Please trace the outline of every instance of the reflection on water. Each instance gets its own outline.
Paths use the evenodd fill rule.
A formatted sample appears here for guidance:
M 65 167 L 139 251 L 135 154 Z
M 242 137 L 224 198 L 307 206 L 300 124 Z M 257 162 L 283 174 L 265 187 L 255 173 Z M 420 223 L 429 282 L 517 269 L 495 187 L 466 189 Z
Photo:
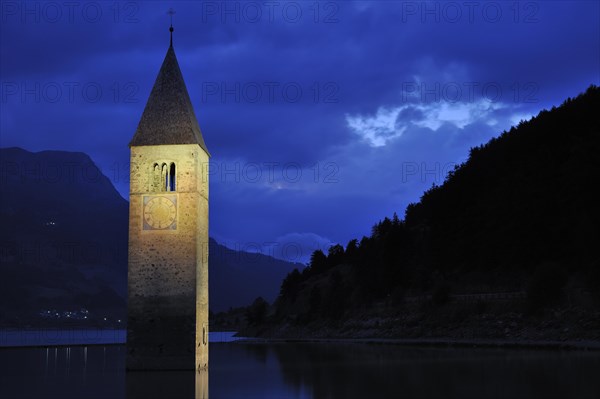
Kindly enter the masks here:
M 125 372 L 125 347 L 121 345 L 80 347 L 18 348 L 0 349 L 0 398 L 186 398 L 207 399 L 210 393 L 213 399 L 230 398 L 525 398 L 600 398 L 600 352 L 400 347 L 392 345 L 312 343 L 263 343 L 233 342 L 210 344 L 210 373 L 180 372 Z
M 126 350 L 124 346 L 109 346 L 30 348 L 8 348 L 0 349 L 0 398 L 103 398 L 124 397 L 125 375 L 124 371 Z
M 208 386 L 209 382 L 208 377 L 208 371 L 201 371 L 195 374 L 195 399 L 209 399 L 208 392 Z

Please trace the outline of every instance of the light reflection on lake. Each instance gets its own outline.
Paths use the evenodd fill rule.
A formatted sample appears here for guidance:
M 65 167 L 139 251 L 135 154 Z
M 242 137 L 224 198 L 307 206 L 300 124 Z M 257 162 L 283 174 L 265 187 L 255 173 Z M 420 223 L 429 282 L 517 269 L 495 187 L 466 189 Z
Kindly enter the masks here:
M 193 372 L 125 372 L 125 349 L 124 345 L 0 349 L 0 398 L 197 398 L 260 398 L 478 398 L 600 398 L 600 352 L 568 351 L 406 347 L 393 345 L 329 343 L 287 343 L 231 342 L 227 343 L 212 343 L 210 347 L 210 372 L 197 374 Z

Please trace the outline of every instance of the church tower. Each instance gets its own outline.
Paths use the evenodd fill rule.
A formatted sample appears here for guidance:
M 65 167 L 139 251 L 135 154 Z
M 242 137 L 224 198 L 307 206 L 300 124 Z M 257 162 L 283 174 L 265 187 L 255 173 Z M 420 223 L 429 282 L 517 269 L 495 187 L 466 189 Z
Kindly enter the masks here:
M 174 52 L 171 27 L 171 42 L 130 145 L 131 156 L 129 230 L 128 281 L 127 370 L 168 369 L 205 369 L 208 365 L 208 179 L 207 167 L 209 156 Z

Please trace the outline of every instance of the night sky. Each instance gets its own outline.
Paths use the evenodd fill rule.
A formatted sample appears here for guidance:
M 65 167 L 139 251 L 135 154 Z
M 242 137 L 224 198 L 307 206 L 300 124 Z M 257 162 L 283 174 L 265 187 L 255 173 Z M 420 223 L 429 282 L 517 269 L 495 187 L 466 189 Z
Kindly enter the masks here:
M 0 146 L 20 146 L 32 152 L 51 149 L 87 152 L 126 199 L 128 195 L 128 147 L 169 44 L 169 8 L 173 7 L 174 46 L 204 138 L 211 153 L 210 235 L 234 249 L 259 250 L 292 260 L 306 261 L 312 250 L 367 235 L 375 222 L 396 212 L 402 217 L 407 203 L 418 201 L 424 189 L 442 183 L 447 172 L 467 158 L 470 148 L 483 143 L 513 125 L 584 91 L 591 84 L 600 84 L 600 7 L 598 1 L 405 2 L 401 1 L 326 2 L 37 2 L 1 1 Z

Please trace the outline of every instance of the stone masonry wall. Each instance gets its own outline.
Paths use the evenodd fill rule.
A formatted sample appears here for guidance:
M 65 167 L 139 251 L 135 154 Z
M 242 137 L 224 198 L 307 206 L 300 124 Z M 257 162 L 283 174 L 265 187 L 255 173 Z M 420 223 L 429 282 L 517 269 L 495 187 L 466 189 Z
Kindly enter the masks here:
M 195 369 L 208 366 L 208 177 L 207 171 L 208 156 L 197 144 L 131 147 L 131 160 L 128 292 L 128 346 L 127 369 Z M 175 228 L 163 230 L 145 229 L 143 221 L 143 198 L 149 195 L 164 195 L 175 200 L 177 209 Z M 163 162 L 176 164 L 176 190 L 172 192 L 153 192 L 153 164 Z

